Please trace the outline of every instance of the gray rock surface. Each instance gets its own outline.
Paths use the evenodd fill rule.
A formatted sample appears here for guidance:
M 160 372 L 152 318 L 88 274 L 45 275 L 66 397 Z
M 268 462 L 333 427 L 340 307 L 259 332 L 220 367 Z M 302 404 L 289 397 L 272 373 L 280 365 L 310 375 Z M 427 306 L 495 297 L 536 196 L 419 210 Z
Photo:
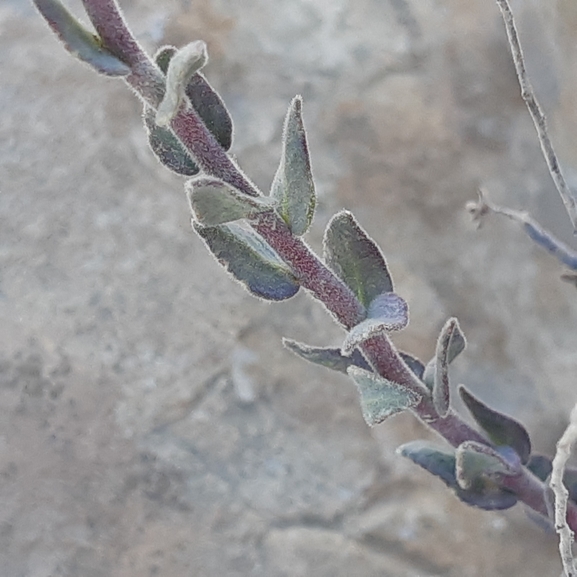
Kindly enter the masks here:
M 299 361 L 280 347 L 282 335 L 315 344 L 338 344 L 342 336 L 320 306 L 303 295 L 277 306 L 255 301 L 223 273 L 191 231 L 182 182 L 159 166 L 145 146 L 138 102 L 120 82 L 99 77 L 67 55 L 25 0 L 5 0 L 0 7 L 0 575 L 9 577 L 264 576 L 462 576 L 559 575 L 556 539 L 531 524 L 520 508 L 497 514 L 465 508 L 441 483 L 393 454 L 398 444 L 430 435 L 407 414 L 369 431 L 362 419 L 354 387 L 345 379 Z M 318 249 L 324 225 L 338 208 L 350 209 L 385 251 L 399 291 L 411 306 L 411 326 L 396 339 L 401 347 L 427 359 L 433 353 L 436 334 L 447 316 L 458 316 L 471 346 L 455 365 L 454 383 L 464 382 L 497 407 L 525 420 L 539 450 L 551 451 L 575 397 L 577 294 L 559 279 L 560 267 L 507 222 L 492 220 L 479 232 L 470 224 L 463 207 L 483 185 L 495 201 L 528 210 L 570 242 L 569 227 L 542 160 L 531 122 L 521 101 L 496 5 L 488 0 L 338 0 L 326 1 L 128 0 L 122 4 L 134 29 L 147 48 L 205 38 L 212 58 L 206 74 L 222 92 L 236 122 L 234 151 L 247 173 L 266 190 L 277 166 L 283 115 L 292 95 L 301 92 L 321 201 L 309 242 Z M 516 2 L 532 78 L 548 111 L 554 137 L 571 179 L 577 166 L 573 29 L 577 13 L 569 2 L 543 4 Z

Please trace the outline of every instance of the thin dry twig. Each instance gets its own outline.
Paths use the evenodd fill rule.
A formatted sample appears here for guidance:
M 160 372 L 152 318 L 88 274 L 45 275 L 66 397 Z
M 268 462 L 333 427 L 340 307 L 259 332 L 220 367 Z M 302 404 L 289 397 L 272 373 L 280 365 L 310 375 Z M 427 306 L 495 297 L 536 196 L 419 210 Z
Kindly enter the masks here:
M 546 119 L 538 102 L 527 74 L 524 58 L 513 14 L 509 4 L 508 0 L 496 0 L 502 14 L 522 95 L 535 126 L 544 156 L 551 176 L 564 204 L 572 224 L 575 234 L 577 234 L 577 198 L 568 185 L 563 174 L 556 154 L 548 132 Z
M 577 570 L 572 551 L 572 546 L 574 539 L 574 534 L 567 522 L 567 513 L 568 491 L 564 485 L 563 480 L 566 464 L 570 456 L 573 444 L 577 439 L 577 403 L 571 413 L 569 425 L 558 442 L 551 475 L 550 486 L 554 494 L 555 504 L 555 528 L 559 536 L 559 548 L 565 576 L 570 577 L 577 577 Z

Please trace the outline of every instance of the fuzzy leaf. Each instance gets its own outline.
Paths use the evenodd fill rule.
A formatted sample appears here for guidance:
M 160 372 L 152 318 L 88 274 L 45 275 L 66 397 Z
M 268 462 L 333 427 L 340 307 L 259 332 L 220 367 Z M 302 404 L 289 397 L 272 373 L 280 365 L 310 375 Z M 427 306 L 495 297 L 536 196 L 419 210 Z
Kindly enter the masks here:
M 386 262 L 380 250 L 376 244 L 359 225 L 352 214 L 347 211 L 341 211 L 334 216 L 329 223 L 325 232 L 323 244 L 324 260 L 333 271 L 354 293 L 362 304 L 366 307 L 379 295 L 389 292 L 393 292 L 393 284 L 387 268 Z
M 302 117 L 302 99 L 299 95 L 291 101 L 284 123 L 282 157 L 271 187 L 271 196 L 277 204 L 277 210 L 294 235 L 301 236 L 307 231 L 313 219 L 316 202 L 316 196 L 310 161 L 307 139 Z
M 196 221 L 205 226 L 213 226 L 242 219 L 250 219 L 263 212 L 272 209 L 271 199 L 260 197 L 252 197 L 240 192 L 231 186 L 218 179 L 211 177 L 198 177 L 187 182 L 186 186 L 190 207 Z
M 167 127 L 176 115 L 181 105 L 184 98 L 187 86 L 195 74 L 207 63 L 208 59 L 205 41 L 195 41 L 177 50 L 171 58 L 170 58 L 166 72 L 166 84 L 164 97 L 159 106 L 156 115 L 156 124 L 160 126 Z
M 373 373 L 355 366 L 350 366 L 347 371 L 357 385 L 361 397 L 360 401 L 364 419 L 370 427 L 381 423 L 388 417 L 400 412 L 410 409 L 418 404 L 421 398 L 418 394 L 403 386 L 388 380 Z
M 507 447 L 510 451 L 509 454 L 502 454 L 490 447 L 474 441 L 468 441 L 461 444 L 456 450 L 456 476 L 459 486 L 464 489 L 470 489 L 480 477 L 497 478 L 500 476 L 511 476 L 518 475 L 521 471 L 521 464 L 518 455 L 511 449 Z
M 406 301 L 395 293 L 391 292 L 379 295 L 370 303 L 367 313 L 367 318 L 349 331 L 342 346 L 342 350 L 343 354 L 347 355 L 352 353 L 354 349 L 368 339 L 384 332 L 399 330 L 405 327 L 408 323 L 408 307 Z
M 450 318 L 442 329 L 437 342 L 434 364 L 434 371 L 432 395 L 435 408 L 441 417 L 445 417 L 448 412 L 450 404 L 450 387 L 448 371 L 449 364 L 465 347 L 465 341 L 456 318 Z
M 457 319 L 453 318 L 447 321 L 440 334 L 437 343 L 437 349 L 435 355 L 427 365 L 424 372 L 423 380 L 428 387 L 433 391 L 437 370 L 437 358 L 439 353 L 445 357 L 447 368 L 466 347 L 466 340 L 459 326 Z M 444 345 L 446 348 L 446 352 L 442 353 Z M 443 342 L 448 340 L 448 344 L 445 345 Z
M 85 28 L 63 5 L 59 0 L 34 0 L 35 5 L 70 53 L 91 66 L 98 72 L 108 76 L 118 77 L 127 75 L 131 72 L 130 67 L 105 48 L 100 38 Z
M 519 456 L 523 464 L 527 463 L 529 459 L 531 451 L 531 445 L 530 438 L 525 428 L 519 422 L 512 418 L 492 409 L 475 397 L 461 384 L 458 390 L 463 401 L 471 413 L 476 422 L 487 434 L 492 442 L 499 446 L 509 446 L 515 450 Z
M 193 222 L 193 227 L 205 242 L 209 249 L 223 266 L 254 295 L 267 300 L 278 301 L 290 298 L 298 291 L 299 285 L 291 271 L 269 245 L 253 229 L 246 229 L 237 224 L 229 224 L 212 227 L 205 227 Z
M 474 487 L 468 490 L 461 488 L 458 483 L 455 472 L 456 468 L 456 458 L 454 454 L 439 450 L 428 443 L 423 441 L 415 441 L 404 445 L 398 448 L 397 452 L 441 479 L 449 488 L 453 489 L 459 499 L 469 505 L 488 510 L 500 510 L 510 508 L 516 504 L 517 498 L 512 492 L 499 487 L 493 483 L 482 480 L 476 483 Z
M 143 118 L 147 133 L 149 144 L 153 152 L 161 164 L 179 175 L 190 177 L 199 173 L 199 169 L 185 148 L 170 129 L 156 125 L 155 118 L 156 112 L 151 108 L 145 105 L 143 113 Z
M 343 356 L 338 348 L 330 348 L 314 347 L 288 339 L 284 338 L 283 341 L 284 346 L 300 357 L 308 361 L 342 373 L 347 374 L 347 369 L 351 366 L 357 366 L 371 373 L 372 369 L 359 350 L 354 350 L 351 356 Z

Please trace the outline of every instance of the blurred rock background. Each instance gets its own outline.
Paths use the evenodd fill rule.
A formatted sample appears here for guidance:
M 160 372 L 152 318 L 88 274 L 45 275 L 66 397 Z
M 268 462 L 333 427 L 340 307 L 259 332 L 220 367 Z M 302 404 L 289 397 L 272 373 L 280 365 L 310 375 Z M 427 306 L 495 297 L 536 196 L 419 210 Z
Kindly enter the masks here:
M 181 181 L 159 166 L 145 146 L 138 102 L 120 82 L 99 77 L 66 54 L 27 0 L 4 0 L 0 7 L 0 575 L 9 577 L 280 576 L 558 576 L 560 569 L 555 538 L 531 523 L 520 507 L 498 514 L 466 508 L 438 481 L 393 454 L 398 444 L 431 435 L 407 414 L 370 431 L 363 422 L 352 383 L 294 358 L 279 344 L 283 335 L 313 344 L 338 344 L 342 336 L 320 306 L 304 295 L 277 306 L 255 301 L 225 275 L 192 233 Z M 386 252 L 398 290 L 411 304 L 411 326 L 396 339 L 400 346 L 427 360 L 446 317 L 458 316 L 470 345 L 454 367 L 453 383 L 465 382 L 481 397 L 527 423 L 537 450 L 551 452 L 575 400 L 577 293 L 559 279 L 561 267 L 507 222 L 492 218 L 477 232 L 463 209 L 482 185 L 495 202 L 526 210 L 571 243 L 569 222 L 547 173 L 531 121 L 520 98 L 498 9 L 492 0 L 248 0 L 126 0 L 121 3 L 136 34 L 149 49 L 201 38 L 208 42 L 211 59 L 206 73 L 228 104 L 236 124 L 234 152 L 253 179 L 266 190 L 277 166 L 283 116 L 292 95 L 302 94 L 321 203 L 308 241 L 318 249 L 324 225 L 338 208 L 350 209 Z M 514 2 L 533 82 L 547 112 L 554 139 L 571 183 L 576 181 L 577 8 L 570 0 L 518 2 Z M 68 4 L 80 14 L 80 1 Z

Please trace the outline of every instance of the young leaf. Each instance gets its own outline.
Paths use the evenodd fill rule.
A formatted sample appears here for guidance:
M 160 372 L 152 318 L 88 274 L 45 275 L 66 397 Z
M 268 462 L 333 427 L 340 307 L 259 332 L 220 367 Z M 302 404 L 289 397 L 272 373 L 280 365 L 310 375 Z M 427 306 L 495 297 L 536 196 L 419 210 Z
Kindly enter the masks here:
M 519 456 L 523 464 L 527 463 L 529 459 L 531 451 L 531 445 L 530 438 L 525 428 L 517 421 L 512 418 L 492 409 L 475 397 L 461 384 L 458 390 L 463 401 L 471 413 L 476 422 L 487 434 L 492 442 L 499 446 L 509 446 L 514 449 Z
M 466 490 L 459 486 L 456 476 L 456 458 L 454 454 L 439 450 L 428 443 L 423 441 L 414 441 L 397 448 L 397 452 L 441 479 L 449 488 L 453 489 L 459 499 L 468 504 L 486 510 L 501 510 L 509 508 L 515 505 L 518 498 L 511 492 L 498 486 L 490 481 L 480 480 L 473 488 Z
M 63 43 L 66 49 L 74 56 L 88 64 L 98 72 L 108 76 L 118 77 L 127 75 L 131 72 L 130 67 L 123 62 L 104 47 L 100 38 L 85 28 L 63 5 L 59 0 L 33 0 L 36 6 L 49 25 Z
M 372 369 L 360 351 L 356 350 L 349 356 L 343 356 L 338 348 L 330 348 L 314 347 L 288 339 L 283 338 L 283 343 L 285 347 L 300 357 L 308 361 L 339 372 L 347 374 L 347 371 L 350 366 L 357 366 L 371 373 Z
M 205 226 L 213 226 L 242 219 L 252 219 L 258 214 L 268 210 L 272 210 L 272 204 L 270 199 L 261 197 L 251 197 L 240 192 L 231 186 L 218 179 L 211 177 L 200 177 L 190 180 L 186 183 L 187 193 L 191 210 L 196 221 Z
M 387 268 L 386 262 L 380 250 L 376 244 L 359 225 L 351 213 L 347 211 L 341 211 L 334 216 L 329 223 L 325 232 L 323 244 L 324 260 L 333 271 L 354 293 L 362 304 L 366 307 L 379 295 L 389 292 L 393 292 L 393 284 Z
M 193 227 L 204 241 L 209 249 L 221 264 L 254 295 L 267 300 L 278 301 L 290 298 L 298 292 L 299 285 L 291 271 L 269 245 L 252 229 L 246 229 L 234 223 L 212 227 L 205 227 L 193 221 Z
M 285 221 L 294 235 L 301 236 L 307 231 L 313 219 L 316 202 L 316 197 L 305 130 L 302 117 L 302 100 L 300 96 L 296 96 L 291 103 L 285 119 L 283 134 L 283 144 L 281 160 L 271 187 L 271 196 L 276 200 L 278 212 Z
M 201 72 L 197 72 L 191 78 L 185 89 L 185 93 L 194 108 L 222 148 L 228 151 L 232 145 L 233 127 L 232 119 L 221 97 L 210 84 Z M 174 46 L 164 46 L 158 50 L 155 56 L 155 61 L 165 75 L 170 61 L 176 50 Z
M 205 66 L 208 60 L 205 41 L 195 41 L 176 51 L 169 61 L 168 68 L 166 72 L 166 84 L 164 97 L 159 106 L 156 115 L 156 124 L 165 127 L 169 125 L 171 121 L 176 115 L 184 97 L 187 86 L 192 78 L 201 68 Z
M 456 476 L 459 486 L 464 489 L 471 489 L 480 477 L 493 478 L 499 478 L 499 476 L 511 476 L 518 475 L 521 471 L 521 464 L 518 455 L 511 450 L 513 455 L 509 454 L 503 455 L 496 450 L 486 445 L 472 441 L 468 441 L 461 444 L 456 450 Z
M 466 347 L 466 340 L 459 326 L 457 319 L 453 318 L 447 321 L 440 334 L 437 343 L 437 349 L 435 355 L 427 365 L 424 372 L 423 379 L 425 383 L 431 390 L 433 389 L 437 372 L 437 358 L 440 346 L 442 351 L 445 346 L 442 341 L 448 340 L 448 344 L 446 344 L 446 353 L 443 355 L 446 359 L 446 365 L 451 364 L 454 360 Z
M 350 366 L 347 371 L 357 385 L 361 397 L 360 401 L 364 419 L 369 426 L 373 426 L 382 423 L 387 417 L 412 408 L 420 402 L 421 398 L 418 394 L 407 388 L 356 366 Z
M 441 417 L 445 417 L 449 409 L 450 403 L 450 388 L 448 372 L 449 363 L 465 348 L 465 341 L 456 318 L 450 318 L 442 329 L 437 342 L 434 365 L 434 374 L 432 394 L 434 406 Z
M 391 292 L 379 295 L 370 303 L 367 313 L 367 318 L 349 331 L 342 346 L 342 353 L 346 355 L 351 354 L 355 348 L 363 342 L 376 335 L 385 332 L 399 330 L 405 327 L 408 323 L 408 307 L 406 301 L 395 293 Z
M 199 169 L 185 148 L 170 129 L 158 126 L 155 121 L 156 112 L 151 108 L 145 105 L 143 112 L 143 118 L 147 134 L 150 147 L 160 163 L 177 174 L 189 177 L 198 174 Z

